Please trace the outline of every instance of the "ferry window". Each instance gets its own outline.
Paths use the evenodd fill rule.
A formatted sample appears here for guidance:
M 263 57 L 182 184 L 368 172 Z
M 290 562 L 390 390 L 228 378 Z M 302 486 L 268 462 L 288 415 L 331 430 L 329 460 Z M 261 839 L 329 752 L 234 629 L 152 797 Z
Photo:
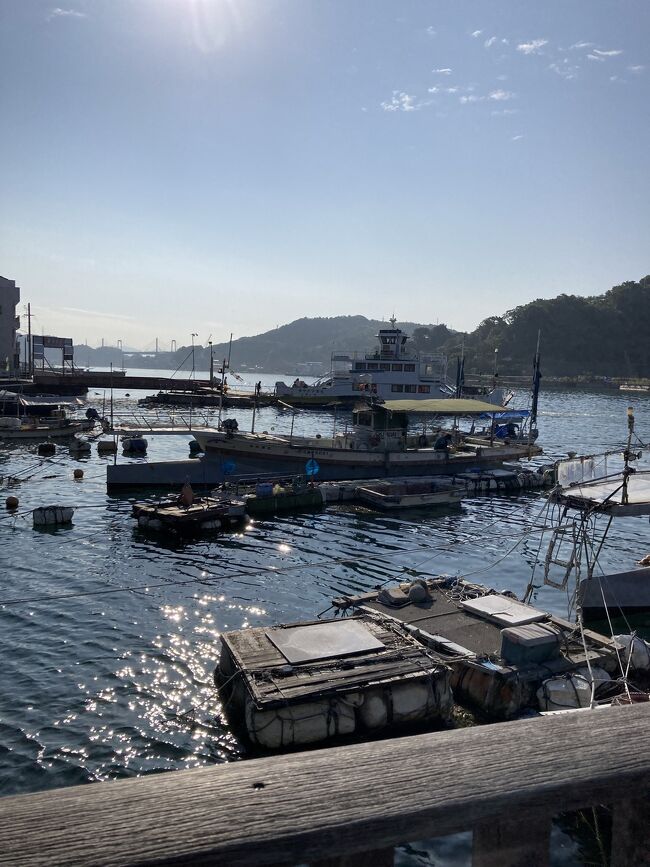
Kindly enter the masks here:
M 365 370 L 366 366 L 365 362 L 356 362 L 355 369 L 358 370 Z
M 405 385 L 404 387 L 404 391 L 408 393 L 416 393 L 417 389 L 417 385 Z
M 426 385 L 419 385 L 418 388 L 418 393 L 430 393 L 430 386 Z
M 391 387 L 391 391 L 393 392 L 397 392 L 402 393 L 404 390 L 404 386 L 400 384 L 392 384 Z
M 358 425 L 371 426 L 371 414 L 367 412 L 360 412 L 357 416 L 357 421 L 356 419 Z
M 431 364 L 426 364 L 425 367 L 425 374 L 428 375 L 432 375 L 433 373 L 433 365 Z
M 404 371 L 407 372 L 414 372 L 415 370 L 415 364 L 404 364 Z
M 388 363 L 380 363 L 379 368 L 380 370 L 385 371 L 390 371 L 391 367 L 392 366 Z
M 367 368 L 367 370 L 378 370 L 378 364 L 376 363 L 368 363 Z
M 392 364 L 391 366 L 391 370 L 393 371 L 402 372 L 403 368 L 403 364 Z

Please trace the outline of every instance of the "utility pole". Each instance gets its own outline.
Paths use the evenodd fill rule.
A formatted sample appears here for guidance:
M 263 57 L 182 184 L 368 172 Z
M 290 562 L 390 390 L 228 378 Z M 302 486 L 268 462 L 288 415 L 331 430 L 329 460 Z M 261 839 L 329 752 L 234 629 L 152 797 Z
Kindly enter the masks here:
M 28 375 L 33 377 L 33 362 L 32 345 L 31 322 L 31 306 L 29 302 L 27 306 L 28 324 Z

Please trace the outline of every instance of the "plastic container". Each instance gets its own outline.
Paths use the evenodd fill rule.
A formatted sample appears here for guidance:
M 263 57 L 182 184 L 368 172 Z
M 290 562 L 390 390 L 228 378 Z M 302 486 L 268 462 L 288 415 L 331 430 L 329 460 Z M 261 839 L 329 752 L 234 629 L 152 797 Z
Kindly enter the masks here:
M 512 665 L 521 666 L 539 664 L 556 657 L 559 653 L 560 641 L 556 632 L 541 624 L 532 623 L 516 627 L 509 627 L 501 630 L 501 656 L 504 661 Z

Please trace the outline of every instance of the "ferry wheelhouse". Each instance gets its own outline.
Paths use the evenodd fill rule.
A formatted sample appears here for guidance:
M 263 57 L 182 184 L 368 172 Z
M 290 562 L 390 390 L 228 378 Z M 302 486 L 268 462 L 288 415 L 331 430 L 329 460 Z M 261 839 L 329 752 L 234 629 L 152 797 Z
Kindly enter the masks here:
M 441 354 L 421 354 L 408 346 L 408 335 L 396 326 L 396 318 L 390 319 L 390 327 L 380 329 L 377 337 L 379 345 L 373 353 L 332 354 L 330 373 L 309 385 L 298 377 L 291 386 L 282 381 L 276 382 L 276 396 L 282 401 L 294 406 L 321 406 L 331 402 L 355 404 L 360 398 L 370 397 L 388 400 L 411 399 L 431 399 L 454 396 L 455 390 L 447 384 L 447 357 Z M 504 396 L 504 389 L 496 389 L 489 395 L 482 395 L 481 399 L 491 403 L 501 404 Z

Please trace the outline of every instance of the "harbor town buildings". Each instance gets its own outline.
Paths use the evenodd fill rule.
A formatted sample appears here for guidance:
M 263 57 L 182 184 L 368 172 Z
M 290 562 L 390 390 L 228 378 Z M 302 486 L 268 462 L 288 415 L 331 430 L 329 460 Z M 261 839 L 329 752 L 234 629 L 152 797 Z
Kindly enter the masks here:
M 16 313 L 16 307 L 20 299 L 20 289 L 14 281 L 0 276 L 0 376 L 12 375 L 19 370 L 19 361 L 16 337 L 16 332 L 20 325 L 20 321 Z

